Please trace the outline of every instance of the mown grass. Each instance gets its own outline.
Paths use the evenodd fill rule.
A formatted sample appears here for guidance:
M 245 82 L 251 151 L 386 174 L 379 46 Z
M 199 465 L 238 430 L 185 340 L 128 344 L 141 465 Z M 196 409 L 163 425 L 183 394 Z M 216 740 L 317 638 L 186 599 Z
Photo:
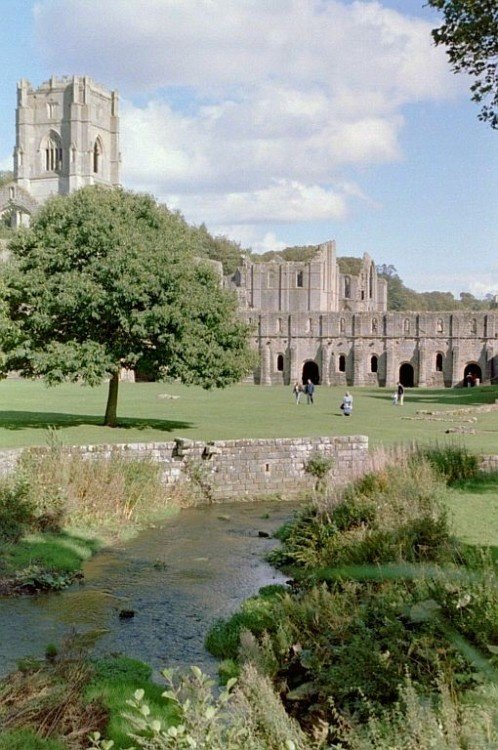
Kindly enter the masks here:
M 459 425 L 476 430 L 475 434 L 457 436 L 472 451 L 478 453 L 498 453 L 498 426 L 496 413 L 478 413 L 476 422 L 414 420 L 417 410 L 447 410 L 493 403 L 498 399 L 498 386 L 490 386 L 467 389 L 407 389 L 404 407 L 392 407 L 390 389 L 351 389 L 354 397 L 354 411 L 351 418 L 345 419 L 339 409 L 344 389 L 318 387 L 314 406 L 295 404 L 290 388 L 281 386 L 269 387 L 238 385 L 222 390 L 207 391 L 174 383 L 121 383 L 118 407 L 118 428 L 102 427 L 107 393 L 107 385 L 92 388 L 70 384 L 48 388 L 41 382 L 8 379 L 0 384 L 0 449 L 45 444 L 47 427 L 55 427 L 63 444 L 85 444 L 166 441 L 178 436 L 202 440 L 362 434 L 368 435 L 372 446 L 400 444 L 410 442 L 427 443 L 455 439 L 444 431 Z
M 496 560 L 498 557 L 498 473 L 482 474 L 471 480 L 462 483 L 452 491 L 448 498 L 447 504 L 450 511 L 455 532 L 462 541 L 470 544 L 491 547 Z

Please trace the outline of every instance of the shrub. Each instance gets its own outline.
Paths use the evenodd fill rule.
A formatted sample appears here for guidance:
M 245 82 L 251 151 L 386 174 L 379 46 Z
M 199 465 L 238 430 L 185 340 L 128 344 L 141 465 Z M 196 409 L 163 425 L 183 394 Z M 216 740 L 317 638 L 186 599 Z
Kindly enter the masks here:
M 176 721 L 165 721 L 156 717 L 148 703 L 143 690 L 137 690 L 127 702 L 128 708 L 125 715 L 131 726 L 128 736 L 133 742 L 133 746 L 145 750 L 187 750 L 192 747 L 207 750 L 309 750 L 313 747 L 295 721 L 287 716 L 279 698 L 275 694 L 269 681 L 261 677 L 250 666 L 243 670 L 240 685 L 234 688 L 236 680 L 230 680 L 220 694 L 215 694 L 213 682 L 196 667 L 192 667 L 189 674 L 178 677 L 171 669 L 162 671 L 168 685 L 164 697 L 174 710 Z M 105 750 L 111 746 L 98 732 L 90 736 L 91 748 Z
M 435 474 L 428 462 L 421 458 L 407 458 L 399 465 L 382 468 L 378 476 L 370 474 L 345 488 L 336 500 L 337 504 L 325 509 L 311 506 L 305 509 L 278 535 L 283 546 L 270 555 L 273 563 L 290 569 L 300 579 L 311 570 L 316 575 L 316 569 L 337 566 L 365 564 L 383 564 L 402 560 L 443 562 L 452 559 L 454 548 L 443 503 L 447 493 L 445 485 Z
M 219 664 L 218 669 L 218 674 L 221 685 L 225 685 L 231 680 L 239 678 L 241 669 L 239 664 L 235 660 L 231 659 L 225 659 Z
M 217 627 L 221 643 L 230 641 L 230 657 L 235 658 L 240 639 L 244 642 L 238 653 L 260 665 L 285 698 L 288 709 L 306 720 L 317 709 L 332 721 L 330 701 L 347 714 L 367 717 L 364 694 L 378 711 L 397 700 L 397 686 L 409 668 L 414 684 L 430 693 L 441 668 L 456 691 L 475 683 L 478 671 L 491 669 L 498 638 L 498 591 L 495 572 L 482 556 L 472 555 L 472 570 L 456 566 L 471 557 L 451 536 L 443 503 L 449 491 L 428 460 L 420 455 L 408 454 L 393 466 L 383 465 L 378 473 L 369 474 L 341 491 L 338 505 L 307 506 L 281 533 L 282 547 L 272 558 L 290 567 L 297 579 L 291 591 L 267 602 L 270 607 L 254 628 L 250 618 L 244 616 L 244 609 Z M 253 641 L 244 635 L 243 627 L 251 630 Z
M 479 464 L 478 457 L 470 453 L 464 445 L 450 444 L 441 446 L 439 445 L 427 448 L 419 449 L 422 456 L 426 458 L 434 468 L 445 480 L 450 486 L 476 477 L 479 471 Z
M 315 486 L 315 491 L 318 493 L 324 492 L 327 484 L 326 479 L 327 476 L 334 464 L 334 458 L 325 456 L 320 451 L 315 451 L 311 453 L 309 458 L 304 467 L 305 472 L 311 475 L 316 479 Z
M 27 484 L 23 481 L 7 479 L 2 479 L 0 482 L 0 541 L 7 542 L 15 542 L 33 525 L 34 517 L 34 508 L 29 495 Z
M 438 680 L 438 691 L 429 701 L 426 696 L 419 696 L 412 682 L 407 676 L 400 689 L 399 700 L 392 708 L 383 712 L 380 716 L 372 712 L 368 705 L 369 721 L 361 727 L 343 724 L 341 739 L 350 750 L 423 750 L 465 750 L 472 747 L 481 750 L 494 750 L 498 745 L 498 716 L 496 706 L 490 708 L 460 701 L 440 676 Z

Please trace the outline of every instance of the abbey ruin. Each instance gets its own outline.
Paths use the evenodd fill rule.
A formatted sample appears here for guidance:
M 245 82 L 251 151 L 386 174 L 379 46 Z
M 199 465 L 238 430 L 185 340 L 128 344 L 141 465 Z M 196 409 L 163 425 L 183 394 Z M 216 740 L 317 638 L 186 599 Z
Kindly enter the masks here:
M 13 157 L 13 181 L 0 189 L 0 215 L 7 213 L 13 227 L 28 225 L 30 217 L 51 194 L 65 195 L 87 185 L 100 184 L 112 186 L 119 184 L 119 168 L 120 164 L 119 137 L 118 94 L 114 91 L 110 92 L 87 76 L 53 77 L 35 90 L 24 78 L 17 86 L 16 139 Z
M 246 259 L 232 276 L 225 278 L 225 285 L 237 294 L 241 316 L 253 327 L 252 343 L 259 354 L 259 363 L 251 380 L 260 385 L 289 384 L 310 379 L 324 386 L 393 386 L 400 380 L 405 386 L 450 387 L 463 384 L 470 373 L 479 382 L 490 382 L 498 373 L 498 360 L 495 350 L 498 334 L 498 322 L 495 312 L 451 312 L 447 313 L 387 312 L 387 281 L 378 277 L 374 260 L 365 252 L 361 258 L 337 257 L 335 243 L 331 241 L 318 246 L 314 255 L 305 261 L 289 261 L 281 258 L 259 263 Z M 118 96 L 85 76 L 52 78 L 35 90 L 25 79 L 18 84 L 13 180 L 0 189 L 0 213 L 15 227 L 29 224 L 30 217 L 51 194 L 67 194 L 83 186 L 95 184 L 118 186 L 120 166 Z

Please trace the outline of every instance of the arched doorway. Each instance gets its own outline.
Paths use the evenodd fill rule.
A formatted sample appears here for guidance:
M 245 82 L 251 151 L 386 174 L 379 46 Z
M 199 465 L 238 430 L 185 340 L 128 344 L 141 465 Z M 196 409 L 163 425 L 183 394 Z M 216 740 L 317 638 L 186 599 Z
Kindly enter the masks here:
M 482 373 L 481 369 L 479 365 L 473 362 L 467 364 L 464 370 L 464 376 L 463 381 L 465 385 L 474 385 L 478 382 L 482 382 Z
M 399 373 L 399 382 L 405 387 L 414 387 L 414 370 L 412 365 L 408 363 L 404 363 L 400 366 Z
M 305 362 L 303 367 L 302 374 L 302 382 L 305 383 L 310 380 L 317 386 L 320 382 L 320 377 L 318 365 L 314 361 L 310 360 Z

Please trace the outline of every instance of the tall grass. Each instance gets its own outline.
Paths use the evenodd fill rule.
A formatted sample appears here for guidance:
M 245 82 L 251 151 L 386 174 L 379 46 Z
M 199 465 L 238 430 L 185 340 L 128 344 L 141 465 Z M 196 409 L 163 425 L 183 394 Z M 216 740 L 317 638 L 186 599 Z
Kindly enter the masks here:
M 349 750 L 495 750 L 498 746 L 498 713 L 496 709 L 498 694 L 494 688 L 488 689 L 487 695 L 482 692 L 474 695 L 473 700 L 459 701 L 441 678 L 438 682 L 438 690 L 431 701 L 418 695 L 411 680 L 407 677 L 400 689 L 400 700 L 394 707 L 384 712 L 381 716 L 372 714 L 364 727 L 347 725 L 342 733 L 342 738 Z
M 0 545 L 0 590 L 4 593 L 33 591 L 63 588 L 73 581 L 83 563 L 101 544 L 131 536 L 152 520 L 174 513 L 178 506 L 178 498 L 161 483 L 160 465 L 151 461 L 133 460 L 113 449 L 108 456 L 84 455 L 77 449 L 66 449 L 54 443 L 47 449 L 28 449 L 22 454 L 15 475 L 0 481 Z
M 406 454 L 396 453 L 392 463 L 385 455 L 377 456 L 377 469 L 304 509 L 281 533 L 282 547 L 270 556 L 294 578 L 292 589 L 250 599 L 229 620 L 215 622 L 208 636 L 206 645 L 219 657 L 230 659 L 239 658 L 244 629 L 249 630 L 264 652 L 261 660 L 289 709 L 306 722 L 317 711 L 331 722 L 330 701 L 343 713 L 365 721 L 368 716 L 365 694 L 377 712 L 396 702 L 398 684 L 403 681 L 407 667 L 416 688 L 430 695 L 440 670 L 457 693 L 485 678 L 497 679 L 495 650 L 498 645 L 498 588 L 495 571 L 488 555 L 470 551 L 452 536 L 445 505 L 450 491 L 445 480 L 428 459 L 410 450 Z
M 24 486 L 28 488 L 28 500 L 34 508 L 37 527 L 43 530 L 82 529 L 97 532 L 101 536 L 126 535 L 159 514 L 165 514 L 173 511 L 175 505 L 170 491 L 162 484 L 159 465 L 151 461 L 130 459 L 118 450 L 112 450 L 106 458 L 90 454 L 84 455 L 77 449 L 67 449 L 60 446 L 51 446 L 48 450 L 30 449 L 23 453 L 18 466 L 18 474 Z
M 445 479 L 449 486 L 453 486 L 476 478 L 479 472 L 479 460 L 477 456 L 471 453 L 464 445 L 455 443 L 449 443 L 444 445 L 436 444 L 432 446 L 428 446 L 418 449 L 421 456 L 427 458 L 436 471 Z

